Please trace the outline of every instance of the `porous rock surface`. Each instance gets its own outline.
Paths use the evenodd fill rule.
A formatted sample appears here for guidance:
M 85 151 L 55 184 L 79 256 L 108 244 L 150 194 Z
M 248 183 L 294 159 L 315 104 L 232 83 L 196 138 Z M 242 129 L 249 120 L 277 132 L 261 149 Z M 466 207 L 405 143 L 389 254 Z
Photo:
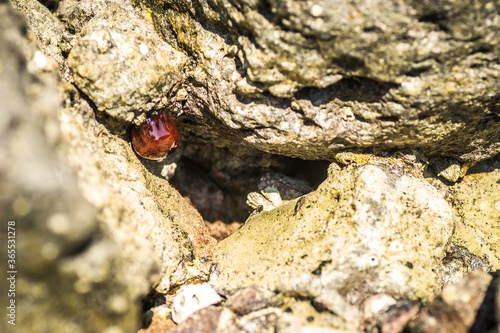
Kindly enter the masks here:
M 1 0 L 2 30 L 1 66 L 3 142 L 0 166 L 2 176 L 1 210 L 30 229 L 20 229 L 19 253 L 23 253 L 19 300 L 25 310 L 19 316 L 28 331 L 136 331 L 141 298 L 152 288 L 161 293 L 175 292 L 175 286 L 206 279 L 212 264 L 210 282 L 228 302 L 198 310 L 174 330 L 179 332 L 191 330 L 313 332 L 367 332 L 415 330 L 446 316 L 428 316 L 425 323 L 406 325 L 419 312 L 468 310 L 462 329 L 469 330 L 481 299 L 491 306 L 491 327 L 499 325 L 498 306 L 482 293 L 489 280 L 483 275 L 466 275 L 474 269 L 498 270 L 498 155 L 485 163 L 491 167 L 466 173 L 469 167 L 500 152 L 500 45 L 500 12 L 495 0 L 467 1 L 360 0 L 350 1 L 272 1 L 69 0 L 55 1 L 11 0 L 12 5 L 26 17 L 31 43 L 36 39 L 41 53 L 23 38 L 19 19 Z M 131 150 L 127 128 L 144 120 L 148 111 L 168 106 L 178 121 L 184 142 L 177 153 L 209 167 L 203 179 L 218 175 L 220 184 L 246 189 L 258 179 L 240 177 L 238 170 L 280 169 L 284 156 L 335 161 L 330 167 L 328 178 L 317 190 L 267 212 L 254 212 L 244 227 L 218 245 L 213 263 L 210 256 L 216 242 L 209 236 L 200 216 L 157 172 L 165 166 L 140 159 Z M 161 313 L 145 331 L 165 330 L 173 326 L 163 303 Z M 451 304 L 444 291 L 426 311 L 426 305 L 439 295 L 443 285 L 460 283 Z M 239 205 L 237 197 L 220 196 L 216 210 Z M 211 190 L 202 181 L 192 184 L 210 205 Z M 473 306 L 467 307 L 467 284 L 479 284 Z M 60 81 L 52 75 L 59 66 Z
M 452 189 L 454 196 L 460 203 L 457 209 L 457 215 L 460 219 L 460 223 L 457 224 L 453 241 L 456 245 L 468 248 L 471 253 L 479 258 L 486 258 L 491 266 L 491 271 L 496 271 L 500 269 L 500 226 L 498 222 L 500 219 L 500 172 L 498 168 L 500 164 L 498 161 L 495 168 L 488 172 L 471 174 L 464 177 L 463 181 L 454 185 Z
M 233 150 L 235 145 L 249 149 L 309 159 L 332 159 L 336 152 L 355 147 L 385 149 L 409 147 L 424 149 L 427 154 L 446 154 L 469 164 L 492 156 L 500 151 L 498 130 L 500 70 L 499 62 L 500 15 L 494 1 L 482 1 L 474 6 L 465 1 L 448 6 L 447 2 L 391 1 L 274 1 L 266 2 L 242 1 L 237 5 L 229 1 L 194 1 L 190 2 L 152 1 L 116 2 L 112 0 L 78 1 L 65 0 L 59 5 L 57 12 L 65 26 L 73 44 L 68 63 L 75 84 L 93 99 L 99 109 L 126 122 L 140 121 L 142 113 L 152 107 L 170 104 L 178 114 L 183 114 L 191 124 L 184 130 L 189 134 L 188 141 L 216 142 Z M 181 88 L 175 85 L 182 78 Z
M 15 264 L 8 270 L 18 272 L 15 284 L 16 317 L 16 327 L 2 320 L 3 333 L 16 329 L 33 332 L 62 331 L 85 328 L 91 330 L 103 330 L 111 324 L 123 327 L 132 326 L 137 319 L 137 307 L 129 302 L 148 287 L 143 283 L 148 273 L 136 276 L 136 284 L 126 281 L 127 269 L 117 243 L 107 236 L 99 223 L 95 209 L 78 190 L 76 174 L 66 167 L 67 162 L 61 146 L 61 133 L 56 113 L 58 105 L 56 63 L 47 59 L 23 33 L 26 29 L 23 19 L 2 1 L 0 5 L 0 61 L 2 68 L 0 75 L 0 97 L 2 101 L 0 116 L 2 143 L 0 149 L 1 199 L 2 239 L 7 239 L 7 221 L 15 221 Z M 2 241 L 1 261 L 7 264 L 7 253 L 6 242 Z M 6 281 L 6 269 L 1 270 L 2 281 Z M 7 291 L 0 296 L 4 306 L 7 295 Z M 134 285 L 136 290 L 128 289 Z M 112 301 L 116 307 L 109 306 Z
M 105 12 L 90 19 L 84 28 L 68 56 L 68 66 L 72 70 L 74 83 L 78 87 L 88 95 L 100 111 L 105 111 L 110 115 L 130 122 L 136 117 L 154 108 L 179 79 L 182 68 L 186 60 L 186 56 L 172 48 L 155 33 L 152 27 L 138 17 L 135 9 L 126 2 L 122 7 L 117 5 L 112 12 Z
M 421 179 L 388 171 L 382 167 L 369 164 L 342 170 L 332 163 L 329 170 L 329 177 L 316 191 L 272 211 L 259 213 L 249 218 L 243 227 L 218 245 L 214 254 L 214 266 L 210 281 L 216 289 L 226 293 L 232 293 L 242 286 L 262 285 L 270 289 L 315 298 L 321 303 L 321 295 L 333 291 L 339 294 L 346 304 L 345 308 L 333 312 L 341 315 L 349 303 L 359 305 L 369 296 L 383 292 L 397 299 L 405 298 L 425 300 L 433 299 L 439 291 L 442 265 L 446 247 L 452 235 L 454 224 L 453 210 L 434 188 Z M 343 318 L 348 322 L 357 322 L 351 318 Z
M 14 220 L 17 227 L 17 258 L 19 275 L 17 280 L 18 324 L 26 332 L 99 332 L 111 329 L 122 331 L 136 331 L 139 321 L 140 299 L 153 288 L 164 292 L 187 281 L 207 279 L 210 253 L 215 243 L 198 212 L 183 199 L 165 180 L 150 174 L 138 160 L 128 142 L 111 134 L 96 118 L 93 109 L 74 87 L 60 83 L 57 73 L 58 64 L 36 48 L 34 36 L 27 36 L 23 19 L 6 4 L 1 2 L 1 44 L 1 65 L 2 107 L 1 118 L 3 142 L 1 149 L 2 160 L 0 168 L 2 176 L 1 215 L 3 221 Z M 6 251 L 2 251 L 2 260 L 7 263 Z
M 426 153 L 454 156 L 464 162 L 474 162 L 499 153 L 499 104 L 500 66 L 498 59 L 500 52 L 500 15 L 495 1 L 467 2 L 394 0 L 388 1 L 267 1 L 194 1 L 186 3 L 159 0 L 140 3 L 150 10 L 154 25 L 167 39 L 175 36 L 175 44 L 196 59 L 196 64 L 186 70 L 185 89 L 188 93 L 183 105 L 186 116 L 202 122 L 194 135 L 221 141 L 242 141 L 259 150 L 309 159 L 331 159 L 334 153 L 349 147 L 376 148 L 380 149 L 412 147 L 425 149 Z M 217 118 L 220 129 L 215 134 L 210 125 L 211 114 Z

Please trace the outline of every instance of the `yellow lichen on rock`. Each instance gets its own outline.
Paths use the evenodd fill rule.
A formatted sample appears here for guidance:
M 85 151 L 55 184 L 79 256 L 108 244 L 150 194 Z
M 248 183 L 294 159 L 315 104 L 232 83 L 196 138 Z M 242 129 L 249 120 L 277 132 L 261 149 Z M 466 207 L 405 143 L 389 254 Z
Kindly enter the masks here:
M 500 171 L 499 169 L 486 173 L 473 174 L 465 176 L 462 182 L 454 185 L 452 189 L 459 204 L 456 208 L 458 213 L 459 220 L 457 223 L 455 232 L 452 242 L 457 245 L 465 247 L 474 255 L 488 260 L 492 267 L 493 272 L 500 268 Z

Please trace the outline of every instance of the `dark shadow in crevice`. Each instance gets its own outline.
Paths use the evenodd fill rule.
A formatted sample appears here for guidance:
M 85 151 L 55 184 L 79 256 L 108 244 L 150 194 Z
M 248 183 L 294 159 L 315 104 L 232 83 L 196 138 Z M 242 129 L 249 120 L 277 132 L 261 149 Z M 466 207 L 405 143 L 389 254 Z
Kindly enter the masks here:
M 65 259 L 74 258 L 84 254 L 86 252 L 96 243 L 100 240 L 100 236 L 96 236 L 95 234 L 92 234 L 87 237 L 73 242 L 71 248 L 67 249 L 67 252 L 64 253 L 64 257 Z M 97 232 L 101 232 L 100 230 Z
M 349 78 L 345 78 L 325 88 L 312 88 L 310 87 L 299 90 L 294 96 L 298 99 L 303 99 L 310 100 L 316 106 L 326 104 L 335 99 L 338 99 L 345 102 L 348 101 L 354 101 L 368 103 L 378 102 L 381 101 L 390 89 L 394 89 L 398 87 L 398 85 L 393 83 L 376 81 L 368 78 L 351 77 Z
M 141 315 L 141 328 L 145 329 L 149 327 L 151 324 L 153 316 L 153 312 L 150 310 L 153 308 L 166 303 L 165 295 L 160 293 L 153 289 L 142 299 L 142 307 L 140 315 Z
M 83 91 L 75 85 L 72 86 L 78 91 L 79 97 L 85 101 L 92 110 L 94 114 L 95 120 L 100 124 L 104 126 L 109 132 L 109 133 L 129 142 L 130 140 L 130 135 L 126 129 L 131 126 L 129 123 L 116 118 L 109 115 L 105 112 L 99 111 L 96 105 L 88 95 Z M 70 97 L 76 102 L 78 97 L 74 96 Z
M 450 33 L 450 29 L 444 24 L 447 20 L 447 18 L 444 12 L 441 12 L 434 11 L 423 14 L 418 19 L 419 22 L 428 23 L 434 24 L 436 26 L 442 31 L 446 33 Z
M 499 122 L 500 124 L 500 116 L 496 114 L 490 113 L 488 114 L 487 114 L 482 118 L 479 121 L 476 127 L 476 131 L 484 131 L 488 129 L 489 127 L 493 126 L 497 127 Z
M 181 158 L 174 176 L 171 180 L 171 185 L 178 190 L 181 195 L 188 199 L 191 203 L 200 213 L 204 220 L 212 222 L 219 221 L 230 223 L 237 221 L 243 221 L 249 214 L 249 210 L 245 204 L 245 195 L 241 191 L 215 176 L 206 166 L 198 164 L 190 159 L 185 158 Z
M 272 11 L 271 5 L 269 0 L 261 0 L 257 2 L 257 9 L 258 13 L 262 15 L 267 20 L 274 23 L 275 19 L 275 16 Z
M 271 166 L 245 165 L 235 166 L 229 163 L 224 165 L 219 161 L 197 161 L 184 157 L 180 159 L 174 176 L 171 180 L 171 184 L 185 197 L 189 199 L 205 220 L 210 222 L 221 221 L 225 223 L 244 222 L 253 210 L 246 203 L 247 195 L 251 192 L 259 191 L 269 186 L 275 186 L 284 200 L 294 199 L 313 190 L 326 179 L 329 162 L 323 161 L 309 161 L 274 155 L 268 155 L 280 161 Z
M 381 117 L 377 117 L 377 121 L 378 120 L 382 122 L 398 122 L 399 120 L 399 118 L 395 116 L 379 116 Z
M 469 169 L 467 173 L 468 175 L 472 174 L 487 173 L 491 172 L 495 170 L 500 170 L 500 154 L 496 154 L 496 155 L 488 159 L 482 161 L 478 163 Z M 500 184 L 500 178 L 496 183 Z
M 362 77 L 349 77 L 341 80 L 325 88 L 309 87 L 302 88 L 295 93 L 294 99 L 301 100 L 310 100 L 313 105 L 317 107 L 328 103 L 335 99 L 346 102 L 353 101 L 364 103 L 370 103 L 381 102 L 390 89 L 396 89 L 400 85 L 389 82 L 381 82 Z M 275 97 L 268 92 L 257 94 L 255 98 L 244 96 L 235 92 L 236 97 L 242 104 L 259 103 L 274 107 L 285 109 L 290 107 L 292 99 Z M 257 82 L 249 82 L 250 85 L 255 86 L 258 90 L 265 91 L 265 86 Z
M 418 77 L 432 68 L 432 66 L 423 66 L 425 67 L 414 68 L 407 72 L 406 75 L 412 77 Z
M 332 59 L 332 63 L 337 65 L 342 68 L 347 72 L 353 72 L 367 68 L 364 59 L 345 54 L 344 54 Z
M 41 4 L 47 8 L 50 12 L 55 13 L 58 9 L 60 1 L 54 0 L 38 0 Z
M 500 321 L 500 318 L 498 317 L 500 304 L 498 304 L 498 299 L 497 295 L 500 291 L 499 289 L 500 285 L 500 271 L 497 271 L 493 273 L 492 272 L 493 278 L 488 287 L 486 291 L 485 296 L 481 305 L 477 313 L 474 323 L 468 332 L 471 333 L 496 332 Z

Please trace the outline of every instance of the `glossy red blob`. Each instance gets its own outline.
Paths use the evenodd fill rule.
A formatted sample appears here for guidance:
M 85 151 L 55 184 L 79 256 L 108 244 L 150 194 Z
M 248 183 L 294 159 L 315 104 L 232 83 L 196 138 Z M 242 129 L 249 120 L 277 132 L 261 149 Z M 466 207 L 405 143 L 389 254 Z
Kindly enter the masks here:
M 132 144 L 134 149 L 138 155 L 144 158 L 154 160 L 161 161 L 174 151 L 178 146 L 180 142 L 180 136 L 176 125 L 171 114 L 167 111 L 163 111 L 149 118 L 142 124 L 132 129 L 131 133 L 132 139 Z

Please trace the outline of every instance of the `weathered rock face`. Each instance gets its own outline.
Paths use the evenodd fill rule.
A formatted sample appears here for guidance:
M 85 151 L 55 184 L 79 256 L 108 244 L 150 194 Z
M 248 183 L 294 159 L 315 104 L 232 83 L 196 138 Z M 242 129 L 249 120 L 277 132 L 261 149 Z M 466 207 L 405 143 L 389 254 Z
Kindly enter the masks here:
M 60 3 L 56 12 L 67 29 L 62 34 L 60 22 L 53 29 L 62 41 L 51 43 L 48 52 L 58 59 L 69 50 L 68 41 L 72 39 L 73 46 L 68 63 L 76 85 L 90 97 L 99 109 L 126 122 L 139 122 L 150 108 L 170 105 L 188 121 L 186 142 L 214 142 L 233 149 L 240 147 L 307 159 L 332 159 L 336 152 L 354 147 L 385 149 L 409 147 L 424 149 L 428 154 L 453 156 L 463 162 L 475 162 L 492 156 L 500 151 L 498 132 L 500 71 L 499 63 L 500 16 L 494 1 L 483 1 L 474 6 L 465 1 L 448 6 L 446 2 L 392 1 L 312 1 L 273 1 L 266 3 L 243 1 L 236 5 L 229 1 L 177 3 L 170 1 L 134 1 L 135 8 L 128 2 L 67 0 Z M 181 90 L 174 85 L 184 78 Z M 157 37 L 152 25 L 163 38 Z
M 102 332 L 109 328 L 122 331 L 136 331 L 139 322 L 140 300 L 152 287 L 162 292 L 190 280 L 207 279 L 211 249 L 215 243 L 198 212 L 183 199 L 166 181 L 150 174 L 136 157 L 128 141 L 112 134 L 97 121 L 93 108 L 73 86 L 60 84 L 57 77 L 57 64 L 42 53 L 27 38 L 22 18 L 3 2 L 0 6 L 0 40 L 2 44 L 0 80 L 2 105 L 0 114 L 3 142 L 0 148 L 1 191 L 0 200 L 2 225 L 10 220 L 16 222 L 18 265 L 11 270 L 18 270 L 16 298 L 18 309 L 17 322 L 25 332 Z M 2 252 L 2 261 L 7 262 L 5 248 Z M 8 230 L 1 230 L 3 238 Z M 2 292 L 2 305 L 6 295 Z
M 411 176 L 385 171 L 382 167 L 371 165 L 341 170 L 332 163 L 328 179 L 314 192 L 274 210 L 253 215 L 241 229 L 218 245 L 214 258 L 215 265 L 210 281 L 217 289 L 231 293 L 241 286 L 261 285 L 287 293 L 317 298 L 317 302 L 322 302 L 322 296 L 333 291 L 340 294 L 349 303 L 360 305 L 367 297 L 383 292 L 395 298 L 432 299 L 439 291 L 441 268 L 446 246 L 451 237 L 454 225 L 454 217 L 452 209 L 436 190 L 424 181 Z M 331 295 L 324 299 L 331 302 Z
M 470 327 L 489 280 L 483 273 L 466 274 L 477 269 L 496 270 L 500 265 L 498 250 L 498 157 L 480 163 L 466 175 L 469 166 L 500 152 L 500 14 L 495 0 L 471 1 L 356 0 L 352 1 L 226 1 L 114 0 L 10 1 L 24 16 L 43 53 L 34 49 L 23 36 L 18 17 L 0 0 L 0 61 L 0 124 L 4 145 L 0 147 L 0 207 L 6 215 L 1 218 L 18 222 L 20 262 L 19 317 L 28 331 L 135 331 L 140 300 L 152 287 L 162 295 L 187 282 L 206 280 L 212 263 L 210 282 L 223 297 L 222 302 L 196 302 L 181 318 L 175 331 L 261 332 L 265 331 L 302 332 L 334 330 L 346 332 L 402 331 L 419 310 L 426 315 L 406 327 L 417 331 L 440 320 L 447 328 L 446 315 L 458 309 L 468 316 L 460 325 L 465 332 Z M 129 127 L 144 120 L 149 110 L 170 108 L 181 129 L 182 141 L 174 164 L 149 162 L 137 156 L 130 147 Z M 224 214 L 224 222 L 243 222 L 246 212 L 244 196 L 257 190 L 275 197 L 262 213 L 257 210 L 237 233 L 218 244 L 214 262 L 210 257 L 215 244 L 198 213 L 166 181 L 177 167 L 178 187 L 197 194 L 191 198 L 214 222 Z M 291 157 L 333 161 L 326 181 L 313 193 L 310 184 L 282 175 Z M 153 324 L 143 332 L 163 331 L 174 326 L 170 312 L 174 295 L 170 293 L 154 311 Z M 295 163 L 304 175 L 314 175 L 313 162 Z M 231 229 L 213 224 L 222 239 Z M 460 284 L 447 289 L 426 309 L 444 285 Z M 194 161 L 204 166 L 203 172 L 189 169 Z M 468 306 L 467 300 L 473 290 L 479 291 Z M 224 188 L 238 189 L 235 196 Z M 60 81 L 53 75 L 59 66 Z
M 110 115 L 129 122 L 135 118 L 156 107 L 160 107 L 159 102 L 180 78 L 183 66 L 187 56 L 175 50 L 162 40 L 146 22 L 140 18 L 134 8 L 125 4 L 125 8 L 115 7 L 112 13 L 106 12 L 91 19 L 85 26 L 79 38 L 68 56 L 68 65 L 72 72 L 75 85 L 88 95 L 100 111 L 105 111 Z
M 138 273 L 145 270 L 147 261 L 158 265 L 159 273 L 155 281 L 150 281 L 146 285 L 156 284 L 159 291 L 165 291 L 190 279 L 203 279 L 208 272 L 207 261 L 215 241 L 210 237 L 199 213 L 182 198 L 166 181 L 149 173 L 136 157 L 129 143 L 109 133 L 106 128 L 97 122 L 92 109 L 85 100 L 81 99 L 76 91 L 67 91 L 66 108 L 61 109 L 61 127 L 68 146 L 67 151 L 71 166 L 78 170 L 81 191 L 85 196 L 99 211 L 103 224 L 123 246 L 123 254 L 128 260 L 128 268 Z M 128 276 L 133 279 L 134 273 Z
M 61 146 L 62 135 L 57 118 L 58 98 L 56 68 L 55 62 L 47 58 L 26 39 L 24 20 L 2 1 L 0 5 L 0 65 L 0 97 L 2 101 L 0 116 L 2 143 L 0 149 L 1 199 L 2 239 L 7 239 L 7 221 L 14 221 L 13 238 L 16 252 L 15 263 L 8 270 L 16 272 L 14 298 L 17 311 L 13 327 L 3 319 L 1 325 L 10 326 L 2 331 L 9 332 L 13 328 L 33 332 L 80 330 L 100 331 L 111 325 L 130 328 L 137 320 L 137 306 L 129 301 L 147 290 L 146 273 L 136 277 L 141 283 L 135 284 L 137 290 L 133 291 L 125 277 L 128 271 L 119 252 L 119 245 L 108 236 L 100 225 L 94 208 L 84 197 L 78 189 L 76 176 L 67 166 L 67 160 Z M 7 264 L 7 249 L 2 240 L 1 260 Z M 4 282 L 7 269 L 3 269 L 1 275 Z M 1 297 L 3 306 L 7 295 L 6 291 Z
M 461 223 L 457 223 L 457 226 L 454 237 L 454 243 L 458 245 L 467 247 L 471 253 L 480 258 L 486 258 L 491 265 L 492 272 L 500 269 L 500 237 L 498 221 L 500 217 L 500 184 L 498 181 L 500 178 L 500 172 L 498 167 L 489 172 L 473 174 L 464 177 L 463 181 L 453 186 L 452 190 L 456 199 L 460 203 L 457 216 L 461 217 Z
M 196 1 L 181 4 L 171 1 L 143 2 L 149 8 L 156 27 L 167 38 L 175 34 L 177 45 L 196 58 L 196 67 L 187 71 L 185 113 L 191 120 L 201 113 L 214 115 L 227 130 L 213 133 L 208 125 L 193 135 L 210 137 L 216 140 L 231 140 L 230 135 L 259 150 L 309 159 L 331 159 L 334 153 L 345 148 L 358 147 L 383 149 L 410 147 L 425 149 L 426 153 L 452 155 L 463 161 L 477 161 L 499 153 L 499 106 L 500 66 L 497 59 L 500 53 L 500 15 L 494 1 L 482 1 L 474 6 L 465 0 L 448 6 L 446 1 L 434 2 L 404 1 L 289 1 L 264 2 Z
M 442 294 L 410 324 L 412 328 L 415 332 L 468 332 L 474 323 L 476 314 L 483 300 L 492 277 L 482 271 L 478 271 L 467 275 L 460 283 L 454 286 L 448 286 L 444 288 Z

